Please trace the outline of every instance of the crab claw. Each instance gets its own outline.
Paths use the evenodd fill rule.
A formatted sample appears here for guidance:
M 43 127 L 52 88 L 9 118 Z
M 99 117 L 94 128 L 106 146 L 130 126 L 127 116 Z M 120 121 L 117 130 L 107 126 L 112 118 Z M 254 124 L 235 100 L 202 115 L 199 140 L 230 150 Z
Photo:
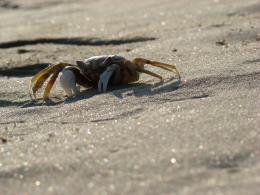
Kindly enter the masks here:
M 106 92 L 108 84 L 109 81 L 113 73 L 113 71 L 111 70 L 106 70 L 105 72 L 100 75 L 100 78 L 98 84 L 98 88 L 99 92 Z
M 119 76 L 117 70 L 119 70 L 119 66 L 115 64 L 112 65 L 108 67 L 107 67 L 106 71 L 103 72 L 100 76 L 100 78 L 98 84 L 98 88 L 99 92 L 106 92 L 108 84 L 109 81 L 114 72 L 116 71 L 116 75 L 115 77 L 117 78 Z
M 78 95 L 80 91 L 80 87 L 76 85 L 76 81 L 75 74 L 70 70 L 65 68 L 61 71 L 60 82 L 61 86 L 65 92 L 69 97 Z

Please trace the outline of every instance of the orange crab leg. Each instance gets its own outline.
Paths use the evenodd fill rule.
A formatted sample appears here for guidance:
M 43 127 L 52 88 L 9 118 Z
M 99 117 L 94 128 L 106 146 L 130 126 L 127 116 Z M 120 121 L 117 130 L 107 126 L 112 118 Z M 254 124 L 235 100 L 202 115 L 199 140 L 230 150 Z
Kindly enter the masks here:
M 38 73 L 31 79 L 30 86 L 30 96 L 36 98 L 36 92 L 43 86 L 44 82 L 48 79 L 50 75 L 57 71 L 60 72 L 64 67 L 69 66 L 73 66 L 73 65 L 65 63 L 60 63 L 56 65 L 52 65 L 42 70 Z M 31 93 L 32 91 L 32 95 Z
M 51 74 L 49 71 L 50 69 L 50 67 L 48 67 L 44 69 L 38 73 L 31 79 L 30 86 L 30 96 L 33 95 L 34 98 L 36 98 L 36 94 L 37 90 L 41 88 L 44 83 L 48 78 Z M 31 93 L 32 91 L 32 94 Z
M 141 69 L 143 70 L 139 70 L 140 72 L 145 73 L 149 75 L 157 78 L 161 80 L 162 81 L 163 81 L 163 77 L 157 74 L 145 69 Z
M 147 64 L 154 66 L 159 67 L 166 70 L 170 71 L 177 74 L 179 79 L 180 79 L 180 74 L 177 69 L 175 65 L 171 65 L 155 61 L 151 61 L 143 58 L 135 58 L 133 61 L 134 64 L 142 65 Z
M 56 70 L 53 74 L 48 82 L 48 83 L 44 91 L 43 99 L 46 100 L 49 98 L 49 95 L 52 88 L 59 74 L 60 70 Z

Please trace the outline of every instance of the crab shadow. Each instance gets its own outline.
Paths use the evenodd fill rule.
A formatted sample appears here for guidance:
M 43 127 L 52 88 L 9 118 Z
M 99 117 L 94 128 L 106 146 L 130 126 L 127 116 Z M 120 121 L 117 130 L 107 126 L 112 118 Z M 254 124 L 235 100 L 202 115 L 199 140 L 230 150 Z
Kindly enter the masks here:
M 130 84 L 124 87 L 123 85 L 122 88 L 117 90 L 113 90 L 111 93 L 116 97 L 120 99 L 122 99 L 126 96 L 131 96 L 140 97 L 147 96 L 151 96 L 162 93 L 171 92 L 176 90 L 181 86 L 181 82 L 179 81 L 177 81 L 173 78 L 170 79 L 164 82 L 158 82 L 154 84 L 136 83 Z
M 218 90 L 222 90 L 224 88 L 238 88 L 245 87 L 248 89 L 253 89 L 258 87 L 259 85 L 260 72 L 257 71 L 249 73 L 229 76 L 214 75 L 191 79 L 188 81 L 183 83 L 178 81 L 174 78 L 166 80 L 164 83 L 159 82 L 154 84 L 140 83 L 136 83 L 125 85 L 117 86 L 113 86 L 109 88 L 111 90 L 106 93 L 112 95 L 119 99 L 127 98 L 125 97 L 130 96 L 141 97 L 146 96 L 153 96 L 169 92 L 173 92 L 177 90 L 177 89 L 181 91 L 173 96 L 170 94 L 164 97 L 160 98 L 161 101 L 181 101 L 199 99 L 203 98 L 207 98 L 214 95 Z M 88 89 L 81 92 L 79 96 L 72 98 L 61 99 L 56 97 L 54 100 L 44 103 L 44 104 L 37 101 L 35 102 L 29 102 L 24 104 L 23 107 L 34 106 L 47 105 L 54 106 L 58 104 L 65 103 L 71 103 L 90 98 L 94 96 L 101 95 L 105 95 L 99 93 L 97 89 Z M 11 103 L 5 102 L 6 105 Z
M 133 95 L 137 97 L 148 96 L 152 96 L 161 93 L 173 91 L 178 89 L 180 85 L 180 81 L 172 81 L 175 79 L 171 79 L 163 83 L 159 82 L 154 84 L 138 83 L 134 83 L 125 85 L 117 86 L 111 86 L 109 91 L 107 93 L 112 95 L 119 99 L 122 99 L 127 96 Z M 23 108 L 38 106 L 55 106 L 61 104 L 69 104 L 86 99 L 99 95 L 103 95 L 96 89 L 95 88 L 91 89 L 87 89 L 82 91 L 79 95 L 75 97 L 71 97 L 63 98 L 53 97 L 49 100 L 48 101 L 44 101 L 40 98 L 39 98 L 35 100 L 29 100 L 22 102 L 15 102 L 15 106 L 19 106 Z M 6 106 L 10 106 L 10 102 L 6 104 Z
M 112 86 L 110 87 L 110 91 L 107 92 L 119 99 L 123 99 L 124 97 L 134 95 L 135 97 L 150 96 L 151 96 L 162 93 L 169 92 L 177 90 L 180 86 L 180 81 L 174 81 L 174 78 L 164 82 L 159 82 L 154 84 L 138 83 L 134 83 L 118 86 Z M 77 97 L 71 98 L 69 97 L 64 100 L 64 103 L 72 103 L 85 99 L 87 99 L 100 94 L 97 89 L 89 89 L 82 91 Z
M 0 99 L 0 106 L 2 102 L 5 105 L 2 107 L 15 106 L 22 108 L 26 108 L 38 106 L 56 106 L 63 103 L 65 101 L 62 99 L 57 97 L 53 97 L 53 98 L 47 101 L 45 101 L 41 98 L 40 98 L 33 100 L 32 99 L 23 101 L 15 102 L 17 101 L 8 101 L 4 100 L 4 102 L 2 101 Z

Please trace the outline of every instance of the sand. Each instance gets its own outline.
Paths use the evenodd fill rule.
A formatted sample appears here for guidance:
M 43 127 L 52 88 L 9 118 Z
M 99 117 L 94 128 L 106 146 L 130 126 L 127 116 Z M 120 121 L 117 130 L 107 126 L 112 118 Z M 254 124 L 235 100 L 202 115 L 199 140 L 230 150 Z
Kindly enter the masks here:
M 0 0 L 0 171 L 0 195 L 55 194 L 69 195 L 74 194 L 156 194 L 215 195 L 260 194 L 260 33 L 260 5 L 258 0 L 241 1 L 208 0 L 192 1 L 184 0 L 108 1 L 80 0 L 76 1 L 62 0 L 53 1 L 49 0 L 34 1 L 30 0 Z M 111 87 L 107 93 L 101 94 L 94 89 L 84 91 L 76 98 L 64 98 L 58 82 L 51 94 L 53 103 L 31 102 L 28 92 L 30 78 L 49 63 L 64 62 L 73 63 L 77 60 L 103 54 L 114 54 L 121 55 L 129 59 L 140 57 L 172 64 L 176 64 L 182 75 L 182 81 L 180 86 L 170 72 L 149 67 L 149 69 L 161 74 L 166 78 L 165 83 L 159 85 L 156 79 L 143 75 L 138 83 L 119 87 Z M 43 94 L 40 90 L 38 98 Z

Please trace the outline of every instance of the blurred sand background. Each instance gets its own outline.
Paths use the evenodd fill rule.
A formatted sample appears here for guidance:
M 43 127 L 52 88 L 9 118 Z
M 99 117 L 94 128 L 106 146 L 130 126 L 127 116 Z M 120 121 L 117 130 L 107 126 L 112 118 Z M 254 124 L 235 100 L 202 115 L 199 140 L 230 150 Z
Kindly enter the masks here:
M 256 0 L 174 0 L 134 0 L 130 1 L 110 0 L 79 0 L 75 1 L 65 0 L 0 0 L 0 158 L 0 195 L 55 194 L 71 195 L 76 194 L 139 194 L 238 195 L 260 195 L 260 38 L 260 2 Z M 32 103 L 28 95 L 28 86 L 30 78 L 49 63 L 62 62 L 73 63 L 77 60 L 104 54 L 118 54 L 130 59 L 141 57 L 164 62 L 177 64 L 184 81 L 178 89 L 171 73 L 151 68 L 169 79 L 159 86 L 156 79 L 143 75 L 137 84 L 113 88 L 105 94 L 100 94 L 95 90 L 84 91 L 75 99 L 60 99 L 61 89 L 58 83 L 52 93 L 52 98 L 57 102 L 52 104 Z

